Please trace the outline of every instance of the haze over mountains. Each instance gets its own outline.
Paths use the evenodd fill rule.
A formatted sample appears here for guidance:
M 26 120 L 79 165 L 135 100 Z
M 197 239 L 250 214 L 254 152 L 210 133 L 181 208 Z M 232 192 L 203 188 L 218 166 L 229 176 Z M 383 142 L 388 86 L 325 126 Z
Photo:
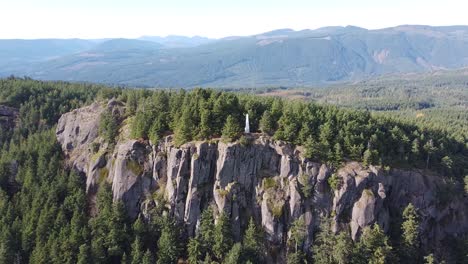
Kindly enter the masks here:
M 439 27 L 406 25 L 386 29 L 372 30 L 351 26 L 345 27 L 329 27 L 312 30 L 295 31 L 288 29 L 283 29 L 252 36 L 217 39 L 177 36 L 159 37 L 145 36 L 138 39 L 112 39 L 84 40 L 80 39 L 0 40 L 0 76 L 17 75 L 21 76 L 25 75 L 39 79 L 77 81 L 83 81 L 140 86 L 173 87 L 194 87 L 198 86 L 225 87 L 302 86 L 323 85 L 336 82 L 362 79 L 385 74 L 434 71 L 432 70 L 464 68 L 468 66 L 468 26 L 457 26 Z

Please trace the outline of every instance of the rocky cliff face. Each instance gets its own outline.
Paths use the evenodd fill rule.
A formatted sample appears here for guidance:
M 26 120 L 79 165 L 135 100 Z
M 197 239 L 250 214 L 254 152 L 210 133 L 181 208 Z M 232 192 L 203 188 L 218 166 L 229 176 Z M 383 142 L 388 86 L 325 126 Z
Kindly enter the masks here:
M 358 162 L 349 162 L 337 169 L 305 159 L 301 155 L 301 149 L 266 137 L 252 138 L 250 144 L 214 142 L 191 142 L 176 148 L 172 143 L 170 136 L 156 144 L 130 139 L 124 122 L 115 146 L 111 152 L 98 135 L 99 117 L 106 107 L 115 112 L 120 112 L 123 106 L 114 102 L 107 105 L 94 104 L 63 115 L 57 125 L 57 137 L 68 159 L 69 164 L 86 177 L 91 202 L 100 182 L 107 181 L 112 184 L 114 199 L 123 201 L 131 217 L 145 212 L 148 207 L 162 200 L 153 198 L 160 194 L 170 214 L 179 222 L 186 226 L 187 234 L 191 236 L 195 233 L 202 211 L 212 204 L 217 214 L 223 212 L 230 216 L 235 237 L 239 240 L 251 216 L 263 227 L 270 245 L 272 258 L 280 255 L 292 223 L 302 216 L 309 233 L 303 249 L 308 250 L 313 242 L 313 234 L 324 217 L 332 217 L 335 231 L 350 228 L 353 240 L 357 238 L 365 226 L 378 223 L 387 231 L 392 228 L 393 218 L 399 218 L 404 207 L 410 202 L 414 204 L 421 216 L 422 243 L 437 245 L 449 236 L 468 232 L 468 203 L 466 197 L 453 197 L 442 199 L 445 183 L 443 177 L 427 174 L 417 171 L 407 171 L 395 169 L 384 171 L 378 167 L 363 168 Z

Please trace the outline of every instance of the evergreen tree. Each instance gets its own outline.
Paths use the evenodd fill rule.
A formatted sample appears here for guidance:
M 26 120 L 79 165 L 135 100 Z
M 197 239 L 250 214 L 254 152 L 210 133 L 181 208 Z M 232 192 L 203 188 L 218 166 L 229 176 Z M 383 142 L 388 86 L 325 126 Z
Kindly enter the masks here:
M 364 152 L 362 161 L 364 166 L 367 167 L 376 163 L 376 159 L 377 159 L 375 151 L 368 149 Z
M 79 248 L 78 258 L 77 263 L 80 264 L 85 264 L 92 263 L 91 252 L 90 247 L 86 244 L 82 244 Z
M 249 223 L 244 235 L 243 242 L 243 248 L 245 259 L 254 262 L 252 263 L 257 263 L 261 262 L 263 254 L 263 236 L 262 231 L 257 228 L 254 222 L 253 218 L 250 218 Z
M 335 263 L 332 253 L 336 244 L 335 237 L 331 229 L 331 219 L 325 218 L 320 225 L 319 231 L 316 237 L 315 243 L 312 249 L 314 262 L 317 263 L 330 264 Z
M 214 232 L 215 228 L 213 213 L 213 211 L 211 207 L 207 207 L 202 213 L 200 221 L 199 233 L 197 235 L 197 239 L 199 239 L 201 244 L 201 256 L 205 256 L 206 254 L 210 255 L 213 251 L 213 248 L 215 240 Z
M 206 253 L 205 258 L 202 263 L 203 264 L 213 264 L 218 263 L 213 261 L 212 260 L 212 259 L 210 255 L 208 253 L 207 255 Z
M 300 250 L 299 250 L 295 252 L 288 252 L 287 257 L 287 264 L 304 264 L 306 263 L 305 258 L 305 254 Z
M 390 263 L 393 259 L 392 247 L 389 245 L 388 238 L 383 232 L 377 223 L 372 227 L 364 227 L 362 235 L 356 247 L 356 252 L 353 254 L 355 258 L 352 263 Z
M 129 264 L 129 261 L 127 253 L 125 252 L 122 257 L 122 259 L 121 264 Z
M 129 239 L 128 238 L 127 222 L 125 208 L 122 201 L 119 201 L 113 204 L 113 211 L 110 223 L 110 230 L 107 237 L 108 245 L 108 253 L 110 258 L 113 259 L 120 260 L 127 247 L 126 243 Z
M 233 243 L 231 231 L 231 225 L 228 217 L 223 213 L 219 215 L 214 231 L 214 239 L 213 252 L 218 260 L 222 260 L 231 247 Z
M 363 164 L 366 168 L 367 167 L 373 163 L 372 156 L 372 152 L 368 149 L 364 151 L 363 157 L 362 161 L 363 159 Z
M 236 264 L 241 262 L 242 248 L 242 247 L 240 243 L 237 243 L 233 245 L 233 246 L 229 251 L 226 256 L 223 262 L 223 264 Z
M 266 110 L 263 114 L 261 119 L 260 120 L 260 130 L 264 133 L 268 135 L 272 135 L 275 129 L 275 123 L 273 117 L 270 113 L 270 111 Z
M 352 160 L 359 161 L 360 161 L 362 156 L 362 152 L 364 148 L 365 147 L 361 144 L 357 145 L 351 145 L 348 150 L 349 156 Z
M 139 240 L 145 236 L 149 231 L 147 227 L 144 222 L 143 223 L 142 217 L 138 217 L 132 225 L 133 233 L 134 234 L 136 239 L 138 238 Z M 142 242 L 144 241 L 139 241 Z
M 284 107 L 283 112 L 278 122 L 278 128 L 274 134 L 275 139 L 288 141 L 294 143 L 299 143 L 297 136 L 299 133 L 301 126 L 301 120 L 299 117 L 299 105 L 295 103 L 291 103 Z
M 161 235 L 158 241 L 158 257 L 157 264 L 175 263 L 177 260 L 179 252 L 178 247 L 177 240 L 177 236 L 174 225 L 170 220 L 164 218 L 162 228 Z
M 420 154 L 420 143 L 418 138 L 415 138 L 412 143 L 411 153 L 412 153 L 415 160 L 417 160 L 419 158 Z
M 100 118 L 99 129 L 99 133 L 107 142 L 114 143 L 118 134 L 118 123 L 116 119 L 110 111 L 111 110 L 106 110 L 101 114 Z
M 333 159 L 332 161 L 335 166 L 339 166 L 341 163 L 344 157 L 344 153 L 341 147 L 340 143 L 336 143 L 334 146 Z
M 437 151 L 437 148 L 434 146 L 433 141 L 431 138 L 423 147 L 426 152 L 426 157 L 427 155 L 426 162 L 426 168 L 429 168 L 430 157 Z
M 306 238 L 307 232 L 307 230 L 305 224 L 304 218 L 301 216 L 293 222 L 290 231 L 291 234 L 289 239 L 291 244 L 294 248 L 294 251 L 297 252 L 302 245 Z
M 179 146 L 191 140 L 192 140 L 192 133 L 193 129 L 192 118 L 190 111 L 187 107 L 182 114 L 182 115 L 179 121 L 178 120 L 178 125 L 175 131 L 175 135 L 174 139 L 177 146 Z
M 404 209 L 403 213 L 402 234 L 401 256 L 400 259 L 405 263 L 414 263 L 419 261 L 419 256 L 418 258 L 419 252 L 418 248 L 419 246 L 418 240 L 419 230 L 418 232 L 419 226 L 418 219 L 415 207 L 411 203 Z
M 452 169 L 453 164 L 453 160 L 448 156 L 444 156 L 441 161 L 442 166 L 445 168 L 446 173 L 450 173 Z
M 200 124 L 199 133 L 197 137 L 200 139 L 207 139 L 214 134 L 212 120 L 212 115 L 211 110 L 205 107 L 200 110 L 201 115 L 200 118 Z
M 238 121 L 231 115 L 229 115 L 226 120 L 225 124 L 222 131 L 222 136 L 224 140 L 231 141 L 236 140 L 241 132 L 242 131 Z
M 334 263 L 341 264 L 351 263 L 350 261 L 352 257 L 352 253 L 353 247 L 352 241 L 348 233 L 343 231 L 336 236 L 335 237 L 335 244 L 331 253 L 334 260 Z
M 200 242 L 198 237 L 196 238 L 190 238 L 187 246 L 188 258 L 188 262 L 191 263 L 198 263 L 202 256 L 202 245 Z
M 143 246 L 139 236 L 137 236 L 134 241 L 131 248 L 131 264 L 138 264 L 142 263 L 143 259 L 143 254 L 144 256 L 143 250 Z
M 9 246 L 8 243 L 6 243 L 2 241 L 1 243 L 0 241 L 0 263 L 12 263 L 14 258 L 14 256 L 12 250 Z
M 165 118 L 161 115 L 163 114 L 158 114 L 160 115 L 156 116 L 149 130 L 148 137 L 151 141 L 153 144 L 157 144 L 157 143 L 161 138 L 161 137 L 166 130 L 167 130 L 167 126 Z
M 154 259 L 153 255 L 149 249 L 148 248 L 143 256 L 142 261 L 141 263 L 144 264 L 154 264 Z

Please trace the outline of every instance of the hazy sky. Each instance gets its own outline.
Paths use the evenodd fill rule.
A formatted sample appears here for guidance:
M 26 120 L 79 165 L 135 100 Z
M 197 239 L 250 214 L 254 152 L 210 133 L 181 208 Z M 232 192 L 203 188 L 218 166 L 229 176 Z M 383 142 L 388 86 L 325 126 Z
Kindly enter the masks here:
M 305 29 L 313 29 L 324 26 L 354 25 L 372 29 L 407 24 L 450 25 L 468 25 L 468 1 L 463 0 L 302 0 L 184 0 L 0 0 L 0 38 L 92 38 L 125 37 L 132 38 L 144 35 L 199 35 L 211 37 L 218 37 L 255 34 L 280 28 Z

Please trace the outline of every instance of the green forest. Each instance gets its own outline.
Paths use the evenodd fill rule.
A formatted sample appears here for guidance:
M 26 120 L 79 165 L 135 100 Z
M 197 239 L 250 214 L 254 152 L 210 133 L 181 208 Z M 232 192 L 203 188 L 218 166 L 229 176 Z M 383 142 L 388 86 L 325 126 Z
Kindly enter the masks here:
M 276 96 L 307 101 L 311 101 L 321 104 L 331 104 L 348 108 L 371 111 L 375 115 L 395 116 L 399 121 L 404 121 L 421 126 L 439 130 L 449 134 L 462 141 L 468 137 L 468 76 L 463 70 L 453 71 L 438 71 L 434 73 L 426 73 L 378 77 L 371 79 L 354 83 L 337 84 L 330 86 L 313 88 L 309 87 L 301 88 L 289 88 L 285 87 L 256 89 L 238 89 L 233 91 L 269 96 Z
M 98 85 L 61 82 L 46 82 L 14 77 L 0 80 L 0 104 L 18 109 L 18 119 L 15 124 L 0 123 L 0 263 L 175 263 L 179 260 L 191 263 L 265 263 L 266 244 L 261 228 L 251 220 L 240 241 L 235 241 L 231 233 L 229 219 L 222 214 L 215 220 L 210 207 L 203 212 L 197 236 L 189 238 L 184 234 L 183 227 L 176 224 L 160 207 L 152 208 L 150 218 L 129 219 L 122 202 L 113 202 L 111 186 L 104 181 L 97 195 L 97 215 L 91 215 L 85 188 L 85 179 L 64 165 L 64 156 L 55 136 L 55 125 L 62 114 L 94 102 L 103 102 L 113 98 L 126 103 L 125 116 L 129 121 L 132 138 L 156 142 L 171 134 L 177 146 L 192 141 L 237 141 L 250 145 L 249 139 L 243 135 L 244 114 L 249 114 L 251 131 L 306 148 L 304 157 L 338 167 L 343 161 L 361 161 L 365 166 L 378 165 L 385 167 L 413 168 L 432 171 L 451 182 L 451 193 L 463 193 L 468 187 L 468 139 L 466 131 L 466 119 L 449 131 L 441 128 L 438 121 L 454 112 L 440 111 L 426 116 L 434 122 L 415 122 L 404 114 L 374 114 L 366 110 L 242 93 L 235 93 L 212 89 L 163 90 L 124 89 Z M 328 221 L 323 222 L 309 255 L 298 249 L 305 236 L 304 224 L 299 219 L 293 224 L 286 263 L 442 263 L 435 256 L 421 252 L 418 237 L 419 217 L 413 205 L 409 204 L 402 214 L 400 233 L 394 236 L 387 234 L 377 225 L 365 229 L 359 241 L 353 242 L 346 232 L 334 234 Z M 99 132 L 113 147 L 122 121 L 106 111 L 102 116 Z M 467 240 L 453 241 L 453 253 L 458 263 L 467 263 Z

